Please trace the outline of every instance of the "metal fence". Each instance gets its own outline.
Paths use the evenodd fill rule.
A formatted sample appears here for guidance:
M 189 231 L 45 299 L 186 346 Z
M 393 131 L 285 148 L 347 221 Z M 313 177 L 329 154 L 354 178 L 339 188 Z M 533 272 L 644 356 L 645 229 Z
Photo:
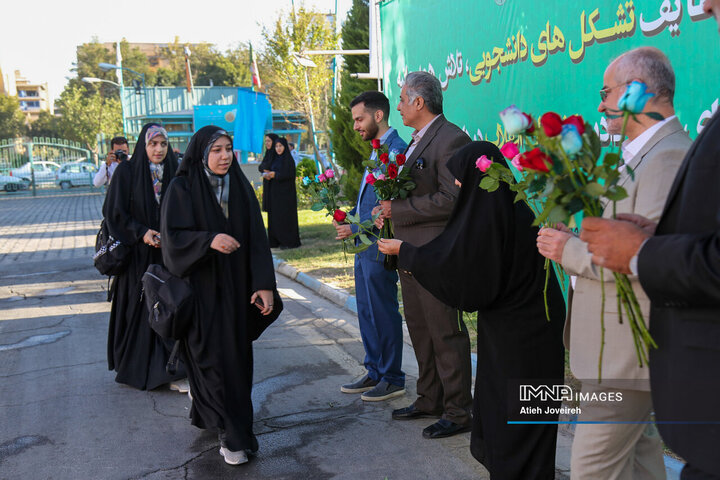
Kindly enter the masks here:
M 31 192 L 32 194 L 93 189 L 93 178 L 98 168 L 97 159 L 93 157 L 92 152 L 81 144 L 69 140 L 41 137 L 34 137 L 29 140 L 25 138 L 0 139 L 0 191 L 4 194 L 18 194 L 22 192 Z

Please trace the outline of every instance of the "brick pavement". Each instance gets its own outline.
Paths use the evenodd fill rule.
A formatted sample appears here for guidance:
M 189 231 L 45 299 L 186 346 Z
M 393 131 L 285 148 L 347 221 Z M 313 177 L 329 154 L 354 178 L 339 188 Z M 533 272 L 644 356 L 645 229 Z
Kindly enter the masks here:
M 32 197 L 0 197 L 0 273 L 21 273 L 24 263 L 81 258 L 90 259 L 94 252 L 95 237 L 102 217 L 101 209 L 105 196 L 97 193 L 76 194 Z

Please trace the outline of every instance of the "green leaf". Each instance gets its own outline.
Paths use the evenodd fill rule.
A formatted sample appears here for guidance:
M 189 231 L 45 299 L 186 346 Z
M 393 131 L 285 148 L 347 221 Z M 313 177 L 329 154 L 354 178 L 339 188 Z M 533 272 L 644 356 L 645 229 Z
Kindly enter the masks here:
M 371 245 L 372 243 L 369 238 L 365 234 L 361 233 L 358 236 L 358 237 L 363 244 L 367 245 Z
M 593 182 L 586 185 L 585 188 L 586 193 L 592 197 L 597 197 L 602 196 L 605 192 L 605 188 L 597 182 Z
M 527 200 L 527 195 L 523 192 L 518 192 L 516 196 L 515 195 L 514 203 L 518 203 L 516 202 L 521 201 Z
M 486 176 L 481 179 L 479 186 L 483 189 L 489 191 L 493 191 L 497 188 L 499 183 L 498 180 L 489 176 Z
M 356 224 L 360 222 L 359 217 L 357 214 L 353 215 L 348 214 L 347 217 L 347 218 L 351 223 L 355 223 Z
M 324 207 L 324 203 L 320 202 L 319 202 L 312 204 L 311 209 L 313 211 L 319 211 L 323 209 Z
M 612 201 L 618 201 L 623 199 L 627 197 L 628 195 L 626 191 L 623 187 L 619 186 L 614 186 L 609 188 L 607 192 L 604 196 Z
M 604 158 L 603 165 L 608 166 L 614 166 L 618 164 L 620 160 L 620 156 L 616 153 L 612 152 L 606 154 Z
M 567 222 L 568 212 L 564 207 L 560 205 L 555 205 L 557 206 L 553 207 L 549 214 L 548 219 L 551 224 L 563 222 Z

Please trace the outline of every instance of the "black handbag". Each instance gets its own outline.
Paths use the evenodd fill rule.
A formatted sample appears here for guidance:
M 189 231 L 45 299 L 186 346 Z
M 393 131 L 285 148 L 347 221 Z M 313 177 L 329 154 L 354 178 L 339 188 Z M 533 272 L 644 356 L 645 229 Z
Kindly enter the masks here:
M 104 219 L 96 236 L 95 250 L 96 252 L 93 256 L 93 262 L 96 268 L 101 274 L 110 276 L 122 274 L 126 269 L 130 260 L 131 250 L 129 246 L 124 244 L 111 235 Z
M 151 328 L 159 335 L 164 338 L 169 338 L 177 340 L 184 338 L 191 323 L 195 304 L 194 294 L 189 284 L 184 280 L 174 275 L 161 265 L 151 264 L 143 275 L 142 280 L 144 298 L 150 314 L 148 320 Z
M 263 316 L 255 305 L 251 305 L 248 326 L 248 335 L 251 341 L 257 340 L 264 331 L 278 318 L 284 307 L 282 300 L 277 290 L 278 289 L 273 289 L 273 309 L 270 314 Z

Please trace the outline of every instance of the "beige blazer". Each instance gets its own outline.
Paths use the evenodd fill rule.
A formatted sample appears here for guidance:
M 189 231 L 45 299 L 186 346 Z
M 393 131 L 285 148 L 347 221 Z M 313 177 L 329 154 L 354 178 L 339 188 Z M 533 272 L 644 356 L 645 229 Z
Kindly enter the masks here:
M 415 246 L 423 245 L 436 237 L 443 231 L 453 209 L 459 189 L 455 184 L 455 179 L 446 166 L 447 162 L 457 150 L 471 141 L 467 134 L 450 122 L 441 114 L 427 130 L 403 167 L 409 169 L 411 177 L 417 186 L 406 199 L 396 199 L 391 202 L 392 220 L 396 238 L 410 243 Z
M 564 337 L 566 346 L 570 351 L 570 366 L 574 376 L 584 382 L 597 383 L 601 338 L 600 312 L 602 303 L 600 277 L 600 269 L 593 264 L 586 244 L 576 237 L 572 237 L 565 245 L 562 256 L 562 265 L 568 274 L 577 276 L 572 302 L 571 315 L 566 318 Z M 634 172 L 634 182 L 627 172 L 623 172 L 619 182 L 629 196 L 616 204 L 616 213 L 632 213 L 644 216 L 654 221 L 659 221 L 670 188 L 685 155 L 691 144 L 691 140 L 677 119 L 673 119 L 658 130 L 629 163 Z M 605 268 L 605 343 L 602 368 L 602 385 L 640 390 L 649 390 L 648 366 L 639 367 L 631 331 L 623 310 L 623 324 L 618 322 L 618 306 L 615 286 L 612 272 Z M 649 324 L 650 303 L 636 277 L 631 277 L 632 284 L 642 310 L 645 322 Z M 612 218 L 612 204 L 608 203 L 604 210 L 603 217 Z

